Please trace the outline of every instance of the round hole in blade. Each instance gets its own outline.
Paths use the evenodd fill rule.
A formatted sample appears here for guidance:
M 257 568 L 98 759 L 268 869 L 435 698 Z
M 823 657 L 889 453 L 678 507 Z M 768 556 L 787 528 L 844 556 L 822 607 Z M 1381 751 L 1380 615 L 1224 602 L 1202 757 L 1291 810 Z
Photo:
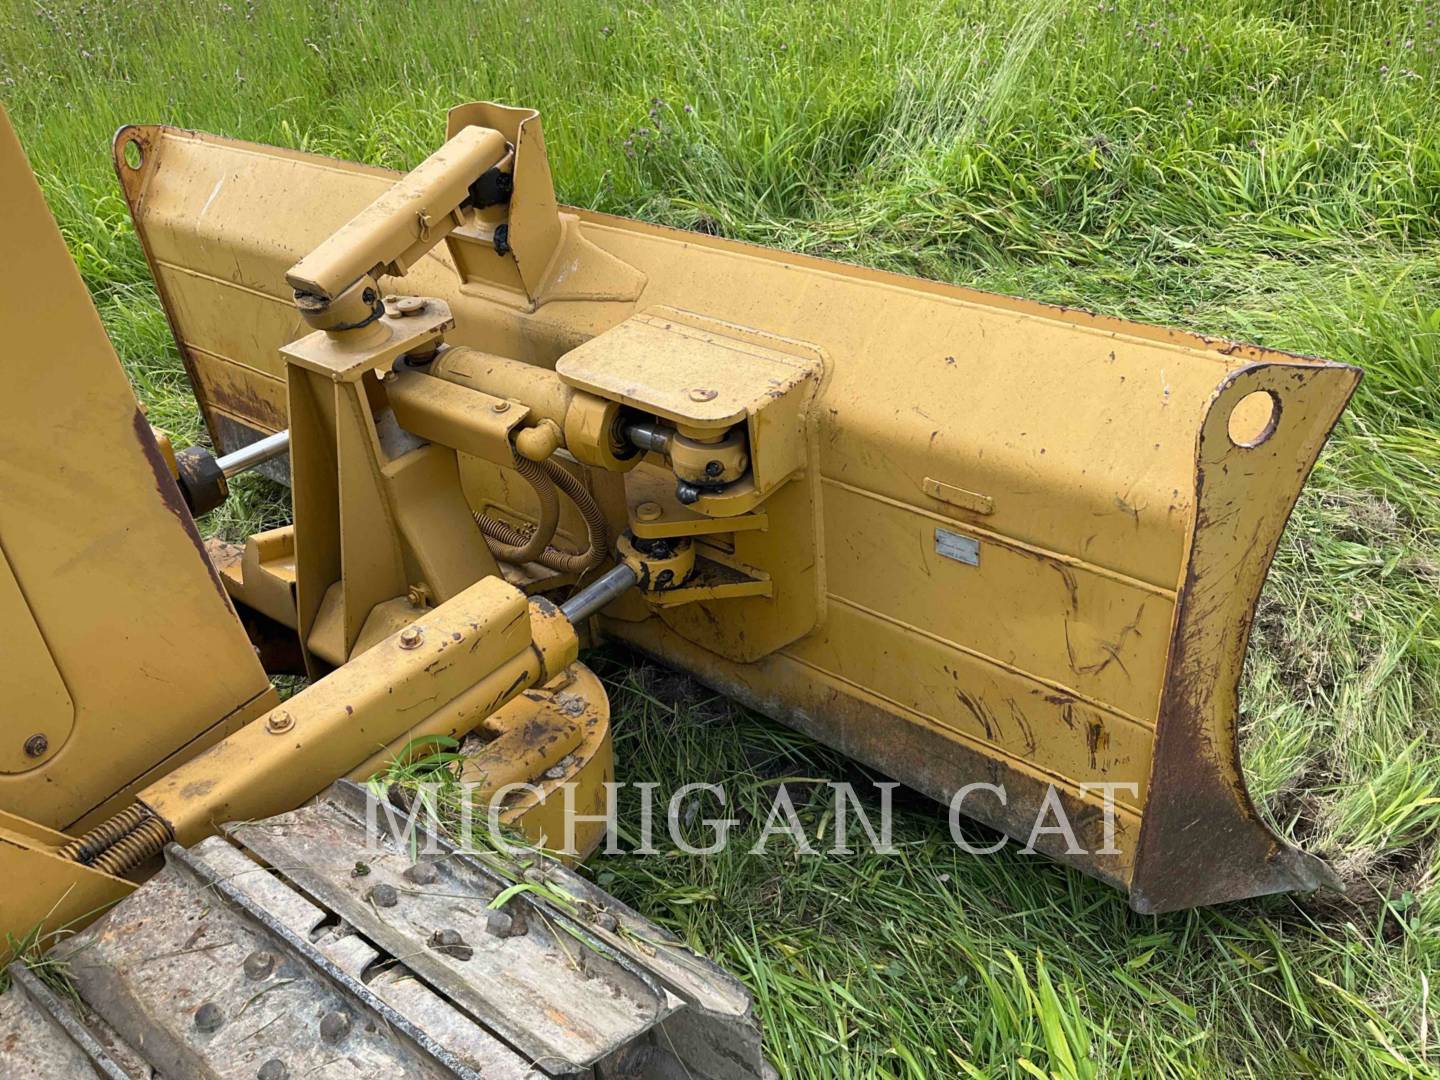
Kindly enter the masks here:
M 122 157 L 126 167 L 132 170 L 139 170 L 143 162 L 144 157 L 143 148 L 137 139 L 133 138 L 126 140 L 122 148 Z
M 1279 397 L 1269 390 L 1259 390 L 1247 394 L 1235 405 L 1228 418 L 1228 433 L 1232 442 L 1239 447 L 1255 447 L 1265 442 L 1275 431 L 1281 411 Z

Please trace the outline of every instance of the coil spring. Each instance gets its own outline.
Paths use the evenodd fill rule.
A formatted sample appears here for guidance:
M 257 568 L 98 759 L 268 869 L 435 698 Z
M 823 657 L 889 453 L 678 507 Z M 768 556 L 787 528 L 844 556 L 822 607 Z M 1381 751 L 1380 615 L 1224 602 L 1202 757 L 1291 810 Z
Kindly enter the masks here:
M 173 832 L 162 818 L 151 816 L 142 821 L 133 831 L 117 840 L 112 846 L 97 856 L 92 863 L 92 868 L 113 876 L 120 877 L 139 866 L 147 860 L 160 853 L 173 838 Z
M 61 858 L 89 865 L 100 854 L 136 828 L 150 816 L 150 810 L 138 802 L 100 825 L 60 848 L 57 853 Z

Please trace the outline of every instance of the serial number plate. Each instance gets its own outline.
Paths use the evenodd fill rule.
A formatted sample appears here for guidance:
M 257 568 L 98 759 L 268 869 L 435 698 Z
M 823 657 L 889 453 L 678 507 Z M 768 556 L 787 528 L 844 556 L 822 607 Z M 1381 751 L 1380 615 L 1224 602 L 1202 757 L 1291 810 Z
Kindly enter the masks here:
M 937 554 L 970 565 L 978 565 L 980 546 L 978 539 L 937 527 L 935 531 L 935 545 Z

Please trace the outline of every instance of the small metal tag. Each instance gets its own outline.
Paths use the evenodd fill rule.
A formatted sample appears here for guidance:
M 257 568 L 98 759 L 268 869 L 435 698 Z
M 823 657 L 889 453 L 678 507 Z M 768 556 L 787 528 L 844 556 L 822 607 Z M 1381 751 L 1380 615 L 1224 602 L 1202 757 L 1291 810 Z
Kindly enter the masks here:
M 938 527 L 935 531 L 935 543 L 937 554 L 970 565 L 978 566 L 980 546 L 978 539 Z

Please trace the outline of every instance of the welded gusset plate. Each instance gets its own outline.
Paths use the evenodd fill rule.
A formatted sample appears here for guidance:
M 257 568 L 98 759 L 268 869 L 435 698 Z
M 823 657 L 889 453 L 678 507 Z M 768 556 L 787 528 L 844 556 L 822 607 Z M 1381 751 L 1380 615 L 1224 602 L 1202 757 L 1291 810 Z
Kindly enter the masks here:
M 1160 912 L 1279 892 L 1340 886 L 1336 875 L 1322 861 L 1282 842 L 1259 816 L 1247 790 L 1241 762 L 1238 725 L 1239 687 L 1255 606 L 1285 524 L 1318 453 L 1359 380 L 1359 370 L 1338 365 L 1253 364 L 1231 373 L 1215 391 L 1197 437 L 1194 517 L 1172 631 L 1156 733 L 1150 781 L 1130 888 L 1132 907 L 1141 912 Z

